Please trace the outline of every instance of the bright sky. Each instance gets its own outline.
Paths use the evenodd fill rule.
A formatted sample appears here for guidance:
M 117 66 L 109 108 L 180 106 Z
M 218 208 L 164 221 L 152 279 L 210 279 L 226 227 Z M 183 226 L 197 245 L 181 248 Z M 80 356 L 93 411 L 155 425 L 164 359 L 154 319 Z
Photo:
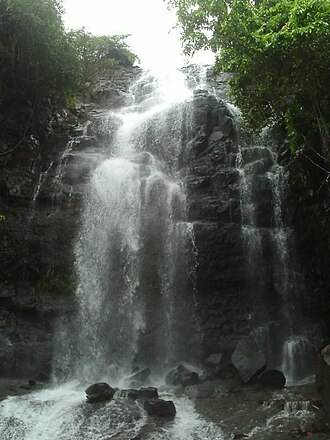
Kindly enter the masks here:
M 182 50 L 178 31 L 173 29 L 176 21 L 174 11 L 168 11 L 164 0 L 64 0 L 64 5 L 66 12 L 64 18 L 67 28 L 74 28 L 85 27 L 94 34 L 102 35 L 127 34 L 133 35 L 127 41 L 135 53 L 140 57 L 142 66 L 161 69 L 169 64 L 179 66 L 183 64 L 184 60 L 181 54 Z M 194 60 L 204 63 L 214 62 L 211 54 L 201 54 Z

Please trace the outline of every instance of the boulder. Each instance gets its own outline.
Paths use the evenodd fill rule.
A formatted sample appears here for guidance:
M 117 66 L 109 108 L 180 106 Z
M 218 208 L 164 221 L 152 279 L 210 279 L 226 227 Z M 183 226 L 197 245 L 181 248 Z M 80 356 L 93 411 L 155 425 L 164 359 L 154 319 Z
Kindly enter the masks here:
M 326 416 L 327 422 L 330 423 L 330 345 L 327 345 L 321 352 L 320 361 L 318 371 L 316 377 L 316 387 L 321 397 L 324 409 Z
M 198 384 L 199 380 L 198 373 L 194 371 L 191 366 L 180 364 L 177 367 L 169 371 L 165 378 L 166 384 L 176 386 L 181 385 L 185 387 L 186 386 Z
M 158 398 L 158 391 L 156 387 L 149 387 L 145 388 L 140 388 L 138 392 L 139 394 L 139 398 L 151 399 L 155 399 Z
M 206 359 L 205 363 L 210 366 L 217 367 L 220 365 L 222 358 L 222 354 L 220 353 L 213 353 Z
M 249 382 L 253 377 L 261 373 L 266 367 L 266 359 L 263 353 L 257 343 L 253 335 L 250 335 L 240 340 L 236 348 L 231 357 L 231 360 L 238 372 L 240 379 L 245 383 Z
M 85 390 L 87 396 L 86 396 L 88 403 L 93 403 L 103 401 L 111 400 L 114 395 L 116 391 L 117 390 L 113 388 L 109 385 L 107 383 L 101 382 L 102 383 L 97 383 L 90 386 Z
M 137 387 L 143 385 L 151 374 L 151 371 L 149 367 L 147 367 L 137 371 L 131 375 L 125 378 L 125 383 L 132 387 Z
M 116 397 L 127 398 L 135 400 L 139 398 L 139 391 L 136 389 L 122 389 L 124 390 L 120 390 L 116 393 Z
M 279 370 L 269 370 L 264 372 L 258 377 L 257 382 L 263 385 L 275 388 L 284 388 L 284 387 L 286 383 L 286 379 L 283 373 Z
M 118 391 L 116 394 L 117 397 L 121 397 L 128 398 L 136 400 L 137 399 L 157 399 L 158 397 L 158 392 L 157 388 L 153 387 L 149 387 L 147 388 L 140 388 L 139 390 L 135 389 L 126 389 Z
M 157 399 L 153 400 L 145 400 L 144 404 L 144 408 L 145 410 L 149 415 L 161 417 L 174 417 L 176 413 L 176 409 L 174 404 L 173 401 L 166 401 L 162 399 Z
M 210 372 L 217 375 L 220 371 L 220 366 L 222 359 L 222 354 L 220 353 L 213 353 L 206 359 L 205 363 Z

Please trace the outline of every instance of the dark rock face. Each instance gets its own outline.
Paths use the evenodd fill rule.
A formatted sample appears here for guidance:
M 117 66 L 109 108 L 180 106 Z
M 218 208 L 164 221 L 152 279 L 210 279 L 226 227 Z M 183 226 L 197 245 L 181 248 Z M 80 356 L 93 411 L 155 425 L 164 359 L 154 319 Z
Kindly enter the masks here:
M 274 190 L 275 185 L 269 176 L 276 165 L 276 146 L 270 136 L 258 140 L 256 146 L 239 136 L 238 118 L 234 109 L 206 91 L 198 90 L 194 97 L 194 129 L 184 172 L 190 221 L 194 224 L 195 242 L 198 253 L 196 284 L 198 312 L 204 334 L 203 347 L 205 356 L 215 351 L 222 351 L 226 362 L 240 338 L 253 333 L 259 327 L 266 326 L 268 337 L 274 342 L 270 350 L 263 347 L 265 355 L 273 367 L 282 354 L 282 343 L 292 330 L 294 334 L 308 335 L 313 344 L 320 344 L 317 313 L 322 314 L 323 335 L 329 335 L 328 321 L 325 315 L 329 310 L 327 295 L 330 283 L 328 270 L 330 250 L 329 233 L 329 216 L 325 211 L 326 202 L 312 190 L 314 196 L 309 196 L 312 186 L 316 187 L 316 181 L 323 182 L 315 176 L 320 172 L 311 170 L 311 164 L 293 160 L 283 169 L 283 174 L 289 173 L 288 184 L 281 196 L 281 220 L 287 229 L 288 257 L 291 261 L 287 267 L 290 281 L 285 289 L 281 284 L 286 268 L 279 270 L 278 253 L 274 245 L 278 221 L 274 214 L 278 207 Z M 249 203 L 254 205 L 254 227 L 258 228 L 258 236 L 261 244 L 259 255 L 249 255 L 241 223 L 249 224 L 242 209 L 242 197 L 251 191 Z M 244 188 L 238 160 L 244 165 L 245 178 L 249 183 L 249 188 Z M 306 233 L 306 222 L 310 225 L 310 219 L 315 219 Z M 284 307 L 289 310 L 290 318 L 285 317 Z M 320 311 L 318 304 L 327 304 L 324 310 Z
M 88 403 L 92 403 L 104 401 L 111 400 L 114 395 L 116 391 L 116 390 L 106 383 L 97 383 L 90 386 L 85 390 Z
M 82 201 L 90 174 L 105 156 L 110 141 L 119 123 L 115 116 L 108 118 L 107 124 L 101 123 L 102 106 L 108 97 L 98 103 L 82 105 L 77 111 L 75 116 L 63 110 L 56 110 L 47 127 L 43 127 L 42 134 L 24 143 L 11 154 L 0 157 L 0 214 L 5 216 L 5 220 L 0 222 L 0 375 L 24 377 L 49 378 L 51 371 L 55 328 L 57 317 L 73 314 L 75 282 L 73 267 L 74 259 L 73 250 L 79 224 Z M 124 69 L 120 79 L 110 85 L 111 93 L 119 95 L 112 105 L 121 106 L 127 101 L 128 87 L 141 71 L 135 69 Z M 85 97 L 85 101 L 93 101 L 93 97 Z M 112 103 L 107 101 L 108 108 Z
M 258 377 L 257 382 L 263 385 L 275 388 L 284 388 L 284 387 L 286 383 L 286 379 L 284 375 L 281 371 L 277 370 L 268 370 L 263 373 Z
M 195 135 L 191 143 L 189 165 L 186 169 L 186 182 L 189 211 L 189 221 L 193 221 L 196 244 L 198 250 L 197 287 L 199 314 L 204 332 L 203 347 L 206 353 L 232 348 L 237 336 L 247 334 L 248 316 L 251 311 L 250 297 L 240 294 L 244 290 L 246 258 L 241 237 L 239 187 L 239 176 L 236 165 L 237 145 L 237 134 L 234 117 L 225 103 L 205 91 L 199 91 L 195 93 L 194 104 Z
M 323 405 L 326 415 L 328 423 L 330 423 L 330 345 L 328 345 L 321 351 L 319 367 L 316 378 L 316 387 L 321 397 Z
M 99 107 L 108 108 L 119 108 L 129 104 L 129 96 L 128 89 L 129 87 L 141 72 L 140 67 L 134 67 L 130 68 L 122 69 L 119 75 L 112 80 L 100 80 L 97 86 L 88 98 Z M 86 96 L 85 99 L 86 102 Z
M 143 408 L 145 409 L 148 414 L 152 416 L 163 417 L 167 417 L 171 418 L 175 416 L 176 412 L 175 404 L 171 401 L 167 401 L 160 399 L 156 399 L 158 400 L 145 400 Z
M 0 224 L 0 374 L 41 378 L 49 376 L 52 360 L 53 338 L 56 318 L 60 315 L 70 315 L 74 307 L 73 245 L 78 229 L 83 197 L 90 174 L 100 162 L 110 154 L 107 150 L 119 123 L 115 115 L 109 117 L 106 124 L 102 123 L 103 108 L 118 108 L 128 103 L 128 87 L 141 72 L 137 69 L 127 69 L 113 82 L 101 82 L 93 95 L 88 97 L 75 116 L 62 112 L 55 115 L 46 135 L 36 143 L 32 140 L 9 157 L 0 157 L 0 213 L 7 217 Z M 215 88 L 215 95 L 205 90 L 197 90 L 192 101 L 193 124 L 186 131 L 179 162 L 187 193 L 188 221 L 193 223 L 198 260 L 195 291 L 197 312 L 203 336 L 201 358 L 206 359 L 210 353 L 222 352 L 224 363 L 228 363 L 238 341 L 255 329 L 258 322 L 266 316 L 270 322 L 276 321 L 282 298 L 274 294 L 274 277 L 269 257 L 272 244 L 269 238 L 269 228 L 275 225 L 271 214 L 272 204 L 267 172 L 273 164 L 268 150 L 251 147 L 241 152 L 248 173 L 255 173 L 254 188 L 257 222 L 268 263 L 263 266 L 256 261 L 257 271 L 264 272 L 265 276 L 260 286 L 253 284 L 249 276 L 249 262 L 242 237 L 240 179 L 237 163 L 239 148 L 237 117 L 234 110 L 221 99 L 227 99 L 228 86 L 226 74 L 214 78 L 208 73 L 209 89 Z M 300 157 L 291 159 L 285 145 L 280 148 L 278 157 L 289 173 L 290 190 L 287 197 L 286 219 L 295 234 L 296 274 L 305 284 L 305 291 L 299 290 L 299 314 L 305 325 L 312 328 L 317 322 L 321 323 L 321 333 L 327 337 L 330 333 L 329 315 L 330 209 L 327 192 L 329 187 L 322 174 L 311 162 Z M 136 103 L 151 92 L 153 85 L 146 81 L 137 92 Z M 187 69 L 188 80 L 192 85 L 198 83 L 198 73 L 194 67 Z M 141 176 L 148 174 L 148 152 L 139 165 Z M 162 145 L 156 145 L 154 153 L 163 160 Z M 259 289 L 264 295 L 265 302 L 262 306 L 256 293 Z M 150 350 L 150 359 L 154 358 L 154 351 Z M 139 381 L 132 386 L 141 386 L 143 382 Z M 147 139 L 143 148 L 149 148 Z
M 290 213 L 290 220 L 294 226 L 296 241 L 296 252 L 298 269 L 304 273 L 304 280 L 307 294 L 301 308 L 306 322 L 320 323 L 323 336 L 329 339 L 330 331 L 329 310 L 330 274 L 329 270 L 330 258 L 330 222 L 329 181 L 325 173 L 314 164 L 324 167 L 329 169 L 329 163 L 324 163 L 314 150 L 306 152 L 306 156 L 298 155 L 289 162 L 286 166 L 289 172 L 289 179 L 291 194 L 289 202 L 291 206 Z

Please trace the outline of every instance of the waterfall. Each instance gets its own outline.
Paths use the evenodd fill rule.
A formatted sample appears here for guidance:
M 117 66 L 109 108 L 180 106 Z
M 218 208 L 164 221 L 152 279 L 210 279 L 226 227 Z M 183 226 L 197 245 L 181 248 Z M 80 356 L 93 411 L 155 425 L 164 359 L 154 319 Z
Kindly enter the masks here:
M 54 162 L 52 161 L 51 161 L 48 167 L 45 171 L 40 172 L 39 177 L 37 184 L 34 189 L 32 197 L 30 212 L 28 219 L 28 222 L 31 223 L 34 217 L 37 202 L 42 186 L 46 180 Z
M 163 377 L 169 368 L 181 361 L 196 362 L 199 356 L 200 329 L 195 312 L 195 285 L 197 258 L 193 224 L 187 221 L 186 195 L 180 169 L 186 162 L 187 145 L 192 133 L 194 120 L 192 92 L 185 87 L 182 73 L 177 71 L 167 77 L 157 78 L 149 72 L 144 73 L 131 88 L 126 107 L 116 111 L 102 112 L 98 117 L 104 120 L 99 125 L 103 131 L 109 130 L 111 140 L 105 149 L 103 144 L 92 159 L 97 164 L 89 179 L 74 250 L 77 281 L 75 316 L 62 316 L 55 335 L 54 372 L 54 388 L 7 400 L 1 409 L 0 434 L 3 439 L 19 438 L 27 440 L 58 438 L 65 440 L 91 437 L 101 440 L 108 438 L 126 439 L 135 437 L 147 420 L 142 408 L 133 401 L 114 399 L 96 412 L 84 402 L 84 390 L 91 382 L 104 380 L 114 385 L 123 385 L 123 379 L 138 368 L 151 367 L 154 380 Z M 201 418 L 187 399 L 178 399 L 170 395 L 181 410 L 165 437 L 162 427 L 150 434 L 150 438 L 187 439 L 222 439 L 219 429 Z M 58 164 L 54 180 L 55 189 L 60 186 L 63 173 L 74 145 L 74 139 L 69 142 Z M 42 186 L 43 175 L 38 183 Z
M 289 189 L 284 168 L 278 164 L 274 146 L 264 131 L 258 139 L 244 141 L 238 148 L 236 165 L 240 178 L 239 183 L 241 214 L 241 229 L 247 260 L 247 286 L 253 302 L 252 330 L 260 347 L 267 353 L 268 367 L 283 369 L 289 384 L 308 375 L 312 371 L 315 358 L 315 348 L 307 336 L 308 328 L 301 320 L 302 315 L 299 296 L 303 296 L 304 290 L 303 276 L 297 271 L 294 253 L 294 238 L 292 230 L 287 223 L 284 202 Z
M 167 93 L 170 87 L 164 78 L 160 80 L 147 71 L 132 87 L 128 106 L 115 113 L 105 115 L 105 121 L 111 121 L 115 117 L 119 126 L 109 147 L 106 159 L 100 163 L 92 175 L 86 196 L 80 231 L 75 248 L 78 285 L 77 294 L 77 319 L 70 329 L 71 339 L 61 330 L 58 344 L 65 355 L 58 355 L 56 374 L 87 379 L 93 381 L 108 377 L 112 383 L 135 370 L 146 366 L 151 367 L 155 374 L 164 374 L 168 368 L 183 360 L 193 362 L 197 357 L 199 348 L 196 338 L 187 343 L 187 337 L 196 325 L 194 310 L 194 273 L 196 262 L 193 227 L 186 219 L 186 204 L 184 188 L 180 178 L 180 165 L 184 155 L 183 146 L 191 128 L 193 114 L 189 97 L 191 93 L 184 85 L 183 76 L 178 72 L 166 80 L 175 80 L 177 93 L 173 94 L 174 87 L 172 82 L 172 96 Z
M 218 153 L 211 155 L 213 145 L 210 140 L 224 137 L 217 124 L 223 122 L 218 114 L 211 115 L 212 123 L 207 127 L 208 111 L 204 107 L 198 131 L 196 100 L 206 96 L 216 103 L 221 102 L 205 88 L 207 69 L 196 69 L 188 80 L 198 91 L 193 99 L 191 90 L 187 89 L 180 72 L 158 78 L 150 72 L 145 73 L 133 84 L 125 107 L 112 111 L 100 111 L 97 116 L 103 144 L 93 144 L 83 161 L 90 160 L 92 171 L 88 177 L 74 250 L 77 285 L 74 314 L 62 316 L 55 335 L 53 387 L 27 395 L 7 399 L 0 407 L 0 435 L 6 440 L 17 438 L 24 440 L 59 438 L 63 440 L 89 438 L 100 440 L 136 438 L 150 425 L 140 403 L 115 397 L 100 408 L 84 404 L 84 389 L 93 382 L 106 381 L 113 386 L 126 387 L 128 383 L 125 379 L 140 368 L 148 367 L 152 372 L 149 385 L 161 384 L 168 369 L 183 361 L 194 364 L 201 359 L 201 328 L 196 311 L 197 248 L 195 242 L 199 243 L 197 224 L 188 221 L 189 180 L 188 159 L 200 160 L 203 184 L 211 186 L 208 160 L 215 162 L 212 178 L 220 177 L 221 167 L 229 165 L 233 177 L 232 189 L 237 213 L 229 218 L 239 233 L 237 222 L 241 219 L 241 236 L 236 233 L 240 253 L 242 240 L 245 253 L 242 259 L 247 276 L 239 288 L 243 294 L 250 294 L 252 306 L 246 313 L 247 323 L 257 342 L 266 351 L 269 368 L 281 368 L 291 383 L 309 373 L 315 349 L 304 329 L 297 304 L 298 293 L 303 291 L 303 277 L 298 273 L 294 257 L 294 236 L 286 218 L 285 197 L 287 182 L 284 169 L 277 164 L 273 146 L 262 138 L 252 143 L 242 141 L 238 148 L 232 141 L 225 145 L 221 159 Z M 162 390 L 162 397 L 172 398 L 179 409 L 177 417 L 163 429 L 163 424 L 155 425 L 145 439 L 222 439 L 221 429 L 204 420 L 188 399 L 176 397 Z M 53 180 L 54 188 L 59 194 L 68 178 L 71 165 L 74 174 L 75 139 L 71 139 L 57 164 Z M 48 172 L 53 168 L 53 161 L 47 171 L 41 175 L 33 197 L 34 204 Z M 239 112 L 231 105 L 223 104 L 239 125 Z M 83 138 L 95 130 L 88 121 L 78 138 Z M 227 185 L 226 180 L 212 191 L 211 201 L 221 196 L 217 191 Z M 216 228 L 219 219 L 228 221 L 217 213 L 212 227 Z M 220 319 L 216 316 L 211 324 L 218 331 Z M 210 130 L 207 148 L 205 127 Z M 217 294 L 210 283 L 210 296 Z M 194 151 L 199 144 L 207 150 Z M 187 176 L 187 195 L 184 183 Z

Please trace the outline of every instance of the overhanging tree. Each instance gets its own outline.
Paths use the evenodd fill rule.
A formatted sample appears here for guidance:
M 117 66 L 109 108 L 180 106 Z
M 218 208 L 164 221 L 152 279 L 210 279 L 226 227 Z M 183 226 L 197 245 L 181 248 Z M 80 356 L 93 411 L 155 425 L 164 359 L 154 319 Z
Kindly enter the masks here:
M 319 145 L 323 155 L 329 159 L 330 90 L 328 85 L 330 76 L 330 2 L 322 0 L 266 0 L 255 2 L 247 0 L 170 0 L 170 4 L 176 8 L 186 52 L 190 53 L 197 49 L 208 47 L 217 53 L 216 70 L 232 72 L 231 89 L 237 103 L 252 127 L 259 128 L 267 124 L 279 126 L 290 136 L 292 149 L 295 150 L 307 144 Z
M 28 138 L 30 134 L 40 131 L 45 128 L 47 116 L 46 108 L 55 96 L 62 106 L 73 105 L 75 94 L 86 86 L 87 82 L 94 83 L 101 74 L 111 76 L 118 65 L 132 65 L 137 57 L 130 51 L 125 41 L 126 36 L 95 36 L 83 30 L 66 32 L 62 18 L 62 0 L 0 0 L 0 123 L 1 127 L 0 140 L 0 157 L 10 154 Z

